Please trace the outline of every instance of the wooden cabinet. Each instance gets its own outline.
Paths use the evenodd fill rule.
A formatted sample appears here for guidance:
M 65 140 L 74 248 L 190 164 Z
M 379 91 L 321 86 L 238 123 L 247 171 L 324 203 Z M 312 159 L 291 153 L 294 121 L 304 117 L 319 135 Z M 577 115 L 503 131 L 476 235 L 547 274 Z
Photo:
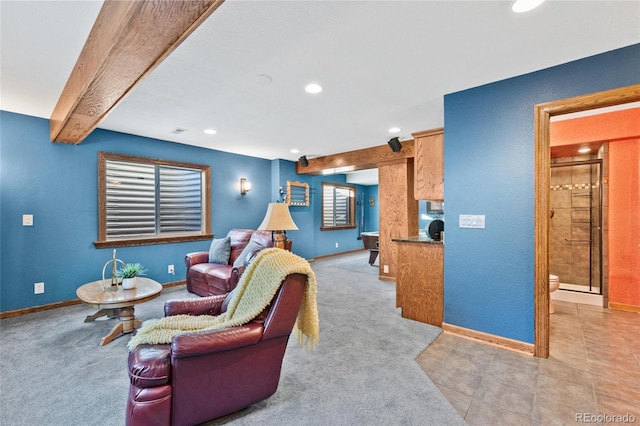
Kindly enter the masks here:
M 414 199 L 419 200 L 444 201 L 443 180 L 444 182 L 444 155 L 443 151 L 444 143 L 444 139 L 443 128 L 413 133 L 415 142 L 414 187 Z
M 444 286 L 443 282 L 444 272 L 444 246 L 439 243 L 407 242 L 400 240 L 395 240 L 397 248 L 396 306 L 401 308 L 402 317 L 441 327 L 443 319 Z

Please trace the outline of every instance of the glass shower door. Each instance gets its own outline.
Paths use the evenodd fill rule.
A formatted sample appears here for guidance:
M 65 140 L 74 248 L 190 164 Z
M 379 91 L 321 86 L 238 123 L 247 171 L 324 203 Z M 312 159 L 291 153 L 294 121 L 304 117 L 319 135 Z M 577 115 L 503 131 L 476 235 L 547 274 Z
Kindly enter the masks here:
M 602 262 L 601 249 L 601 160 L 589 160 L 585 161 L 571 161 L 554 163 L 551 167 L 551 202 L 552 212 L 550 238 L 550 273 L 560 277 L 560 289 L 595 294 L 602 294 L 601 266 Z

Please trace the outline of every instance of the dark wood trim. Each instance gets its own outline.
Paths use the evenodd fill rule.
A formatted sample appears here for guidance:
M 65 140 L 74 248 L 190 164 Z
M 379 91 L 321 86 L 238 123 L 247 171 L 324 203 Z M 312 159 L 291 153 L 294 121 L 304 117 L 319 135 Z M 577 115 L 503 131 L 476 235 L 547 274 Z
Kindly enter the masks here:
M 210 166 L 201 164 L 154 158 L 115 153 L 100 151 L 98 154 L 99 161 L 108 160 L 130 162 L 135 162 L 176 167 L 196 169 L 205 171 L 210 169 Z
M 82 303 L 78 298 L 71 300 L 53 303 L 49 304 L 14 310 L 8 311 L 0 312 L 0 319 L 11 318 L 33 313 L 41 312 L 53 309 L 70 306 L 76 305 Z
M 414 140 L 401 141 L 402 150 L 396 153 L 392 152 L 388 144 L 326 156 L 313 158 L 308 158 L 308 167 L 302 167 L 298 161 L 296 164 L 296 174 L 322 175 L 340 173 L 345 173 L 351 171 L 371 169 L 376 168 L 382 163 L 389 162 L 393 162 L 414 157 Z
M 195 241 L 208 240 L 214 239 L 211 230 L 211 173 L 210 166 L 205 165 L 152 158 L 105 152 L 100 151 L 98 155 L 98 238 L 94 243 L 95 248 L 112 248 Z M 148 164 L 196 169 L 201 170 L 204 174 L 204 183 L 202 204 L 205 210 L 203 214 L 203 234 L 192 235 L 158 236 L 144 238 L 111 240 L 107 240 L 106 217 L 106 160 L 119 161 L 125 161 Z
M 194 0 L 184 1 L 162 0 L 147 0 L 129 1 L 105 0 L 101 10 L 50 118 L 50 139 L 55 142 L 78 144 L 88 136 L 117 104 L 133 91 L 136 86 L 172 52 L 205 20 L 222 4 L 224 0 Z
M 640 313 L 640 307 L 635 305 L 624 304 L 620 303 L 610 302 L 607 307 L 611 310 L 616 310 L 630 312 L 635 312 Z
M 549 270 L 549 259 L 550 195 L 550 171 L 549 114 L 542 108 L 536 105 L 535 111 L 534 136 L 535 140 L 534 181 L 534 296 L 534 356 L 548 358 L 549 354 L 549 284 L 548 280 Z M 546 169 L 548 173 L 539 173 L 539 172 Z
M 513 351 L 529 355 L 533 355 L 534 349 L 534 345 L 527 343 L 487 333 L 450 324 L 442 323 L 443 332 L 454 334 L 458 336 L 488 344 Z
M 78 298 L 70 300 L 43 305 L 32 307 L 8 311 L 0 312 L 0 319 L 11 318 L 33 313 L 46 311 L 59 308 L 77 305 L 82 303 Z M 184 280 L 162 284 L 164 288 L 174 287 L 182 285 L 186 285 L 186 281 Z
M 109 240 L 105 241 L 94 241 L 94 246 L 99 249 L 108 248 L 128 247 L 150 245 L 184 242 L 189 242 L 207 240 L 212 240 L 215 236 L 212 234 L 200 234 L 191 236 L 187 235 L 167 237 L 142 238 L 136 239 Z
M 356 201 L 355 201 L 357 193 L 355 185 L 330 182 L 321 182 L 321 188 L 322 192 L 321 201 L 321 231 L 329 231 L 351 229 L 356 229 Z M 325 227 L 323 222 L 325 205 L 324 207 L 324 193 L 325 185 L 334 188 L 347 188 L 354 196 L 349 198 L 349 224 L 345 225 Z
M 549 354 L 549 284 L 548 280 L 549 244 L 550 154 L 550 143 L 549 136 L 550 118 L 553 116 L 640 101 L 640 84 L 629 86 L 536 105 L 534 111 L 535 141 L 534 224 L 534 293 L 535 297 L 534 308 L 534 356 L 548 358 Z
M 186 280 L 178 280 L 180 281 L 175 281 L 162 284 L 163 286 L 163 288 L 168 288 L 175 287 L 183 285 L 186 285 Z

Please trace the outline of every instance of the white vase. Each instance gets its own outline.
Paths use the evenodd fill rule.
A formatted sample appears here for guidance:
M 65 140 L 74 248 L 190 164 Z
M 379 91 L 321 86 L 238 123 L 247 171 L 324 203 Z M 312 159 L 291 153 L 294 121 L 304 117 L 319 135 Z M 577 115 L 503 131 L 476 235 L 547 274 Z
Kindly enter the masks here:
M 136 286 L 136 277 L 132 277 L 134 278 L 124 278 L 122 281 L 122 288 L 125 289 L 134 289 Z

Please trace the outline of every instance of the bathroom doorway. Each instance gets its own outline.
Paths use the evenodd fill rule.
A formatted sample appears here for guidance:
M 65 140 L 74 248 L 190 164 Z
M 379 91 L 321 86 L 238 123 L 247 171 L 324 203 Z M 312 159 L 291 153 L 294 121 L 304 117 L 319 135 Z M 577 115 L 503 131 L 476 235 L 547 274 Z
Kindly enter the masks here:
M 535 302 L 534 355 L 546 359 L 549 355 L 549 245 L 550 233 L 550 167 L 551 161 L 550 146 L 550 122 L 552 117 L 605 107 L 640 101 L 640 84 L 625 87 L 539 104 L 534 107 L 535 161 L 535 172 L 534 191 L 536 203 L 534 205 L 534 260 Z
M 551 217 L 549 248 L 549 273 L 560 277 L 560 290 L 598 295 L 603 295 L 602 259 L 602 158 L 593 158 L 601 155 L 602 147 L 598 154 L 576 157 L 552 158 L 550 187 Z

